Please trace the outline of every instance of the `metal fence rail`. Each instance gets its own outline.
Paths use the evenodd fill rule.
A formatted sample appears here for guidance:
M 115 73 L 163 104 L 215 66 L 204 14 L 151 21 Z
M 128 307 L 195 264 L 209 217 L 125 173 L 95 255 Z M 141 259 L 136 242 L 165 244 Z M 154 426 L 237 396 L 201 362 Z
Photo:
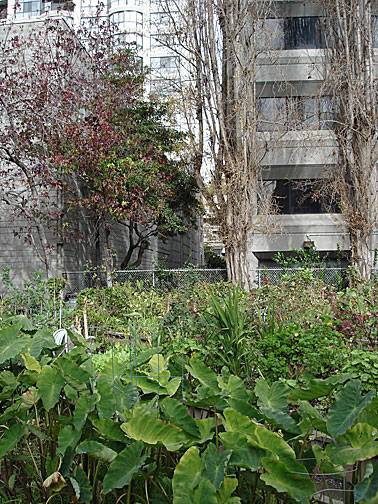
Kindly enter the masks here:
M 128 282 L 134 285 L 140 283 L 146 288 L 164 288 L 168 289 L 181 288 L 197 282 L 204 282 L 213 283 L 227 280 L 227 273 L 225 269 L 189 268 L 191 269 L 149 269 L 116 271 L 111 273 L 110 277 L 103 271 L 73 271 L 65 273 L 67 281 L 66 292 L 74 294 L 91 287 L 103 287 L 109 285 L 109 280 L 115 283 L 124 283 Z M 347 268 L 320 268 L 292 267 L 290 268 L 260 268 L 256 270 L 256 285 L 260 287 L 267 285 L 277 285 L 298 275 L 306 275 L 310 278 L 321 280 L 328 284 L 340 287 L 347 285 Z M 373 277 L 378 275 L 378 269 L 374 268 L 372 273 Z
M 67 280 L 66 293 L 77 293 L 86 288 L 95 287 L 102 287 L 109 285 L 109 281 L 116 283 L 130 283 L 135 286 L 138 282 L 142 283 L 145 288 L 180 288 L 198 282 L 202 282 L 213 283 L 223 281 L 227 279 L 227 273 L 225 269 L 201 269 L 192 268 L 186 269 L 126 270 L 113 272 L 109 275 L 102 271 L 73 271 L 64 273 Z

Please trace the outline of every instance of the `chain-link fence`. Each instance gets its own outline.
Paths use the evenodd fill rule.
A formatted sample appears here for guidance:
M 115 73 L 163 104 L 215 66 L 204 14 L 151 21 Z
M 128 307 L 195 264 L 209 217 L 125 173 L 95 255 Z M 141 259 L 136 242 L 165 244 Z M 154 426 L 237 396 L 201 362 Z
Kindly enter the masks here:
M 66 293 L 77 293 L 86 288 L 93 287 L 103 287 L 110 284 L 110 282 L 121 283 L 130 283 L 135 286 L 138 282 L 146 288 L 161 288 L 166 289 L 181 288 L 197 282 L 202 282 L 213 283 L 227 280 L 227 273 L 225 269 L 192 269 L 167 269 L 145 270 L 132 270 L 116 271 L 109 274 L 103 271 L 80 271 L 66 272 L 65 276 L 67 280 Z
M 115 271 L 109 274 L 103 271 L 80 271 L 66 272 L 67 285 L 66 292 L 75 294 L 86 288 L 93 287 L 103 287 L 112 283 L 123 283 L 127 282 L 133 285 L 139 284 L 146 288 L 154 288 L 167 289 L 182 288 L 198 282 L 204 282 L 213 283 L 227 280 L 227 273 L 225 269 L 192 269 L 150 269 Z M 259 288 L 265 285 L 278 285 L 282 282 L 298 275 L 305 276 L 309 279 L 318 279 L 341 288 L 347 284 L 347 270 L 343 268 L 303 268 L 259 268 L 256 273 L 256 283 Z M 374 270 L 374 274 L 378 275 L 378 270 Z
M 334 285 L 338 287 L 341 287 L 347 283 L 347 270 L 344 268 L 305 268 L 277 268 L 257 269 L 257 281 L 258 287 L 266 285 L 278 285 L 284 281 L 299 275 L 303 277 L 308 277 L 309 280 L 314 279 L 318 279 L 324 281 L 325 283 Z

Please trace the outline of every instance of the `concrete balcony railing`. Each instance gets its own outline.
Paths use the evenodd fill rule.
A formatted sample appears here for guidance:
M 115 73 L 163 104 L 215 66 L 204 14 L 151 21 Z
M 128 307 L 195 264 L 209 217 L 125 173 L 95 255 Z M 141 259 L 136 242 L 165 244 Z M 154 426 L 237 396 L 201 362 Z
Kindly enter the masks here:
M 313 241 L 317 250 L 322 251 L 342 250 L 349 249 L 349 236 L 342 215 L 338 214 L 296 214 L 292 215 L 277 215 L 271 217 L 271 228 L 269 232 L 265 234 L 255 233 L 252 243 L 253 253 L 266 252 L 287 251 L 303 247 L 304 241 L 309 240 Z

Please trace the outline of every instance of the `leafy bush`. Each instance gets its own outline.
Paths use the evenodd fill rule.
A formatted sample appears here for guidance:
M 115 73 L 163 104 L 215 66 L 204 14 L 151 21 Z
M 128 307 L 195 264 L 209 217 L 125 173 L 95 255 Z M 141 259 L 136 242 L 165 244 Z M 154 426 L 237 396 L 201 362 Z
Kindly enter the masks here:
M 65 280 L 61 278 L 50 278 L 47 280 L 43 278 L 43 274 L 39 272 L 34 273 L 29 280 L 25 281 L 20 287 L 13 282 L 10 268 L 4 268 L 0 273 L 0 277 L 3 291 L 3 295 L 0 304 L 0 316 L 3 318 L 12 315 L 22 314 L 32 319 L 35 324 L 39 327 L 51 326 L 58 325 L 60 307 L 62 311 L 63 318 L 68 317 L 70 311 L 63 302 L 61 306 L 61 295 L 64 289 L 65 284 Z
M 309 281 L 297 276 L 284 281 L 279 285 L 266 286 L 254 290 L 251 294 L 251 303 L 252 317 L 259 323 L 259 314 L 269 313 L 274 315 L 275 321 L 279 324 L 286 322 L 293 323 L 306 327 L 322 319 L 324 317 L 332 317 L 333 313 L 333 308 L 332 304 L 334 289 L 333 287 L 325 284 L 319 280 L 313 280 Z
M 378 354 L 375 352 L 356 349 L 352 351 L 347 363 L 342 371 L 349 373 L 352 377 L 361 381 L 363 389 L 366 391 L 377 389 L 378 383 Z
M 259 329 L 259 336 L 251 344 L 250 352 L 253 356 L 255 367 L 255 376 L 262 375 L 269 381 L 296 378 L 308 372 L 320 377 L 325 377 L 341 369 L 345 362 L 348 351 L 341 334 L 334 329 L 332 320 L 326 318 L 319 323 L 313 324 L 305 328 L 295 323 L 285 323 L 277 324 L 274 320 L 262 322 Z
M 106 342 L 106 335 L 112 332 L 122 333 L 127 339 L 130 335 L 130 326 L 137 326 L 138 338 L 147 340 L 151 344 L 158 336 L 162 319 L 169 304 L 169 300 L 154 290 L 145 290 L 142 285 L 134 287 L 129 284 L 116 284 L 110 288 L 93 288 L 82 291 L 78 296 L 75 314 L 80 320 L 85 312 L 91 331 Z

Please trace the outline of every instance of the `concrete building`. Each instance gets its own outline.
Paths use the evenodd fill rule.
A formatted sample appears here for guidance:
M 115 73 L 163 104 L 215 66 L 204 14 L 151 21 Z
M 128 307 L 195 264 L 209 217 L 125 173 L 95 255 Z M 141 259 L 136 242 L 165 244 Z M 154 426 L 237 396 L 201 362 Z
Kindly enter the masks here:
M 325 176 L 335 166 L 336 146 L 332 127 L 336 116 L 331 97 L 322 96 L 321 89 L 323 81 L 323 54 L 325 46 L 324 15 L 320 2 L 311 0 L 276 0 L 270 18 L 264 22 L 264 45 L 271 51 L 261 55 L 258 64 L 257 89 L 259 97 L 260 122 L 259 129 L 263 138 L 269 142 L 269 149 L 263 161 L 264 168 L 263 177 L 275 196 L 279 214 L 272 217 L 273 229 L 270 234 L 258 234 L 254 236 L 252 248 L 261 265 L 272 265 L 272 257 L 276 251 L 284 252 L 303 247 L 304 243 L 312 242 L 316 249 L 327 257 L 330 264 L 340 258 L 340 250 L 346 261 L 350 247 L 348 233 L 338 208 L 324 197 L 314 201 L 305 185 Z M 378 235 L 375 231 L 373 239 L 373 250 L 378 246 Z M 374 13 L 378 14 L 376 4 Z M 376 31 L 376 22 L 372 28 Z
M 275 0 L 269 17 L 263 23 L 262 43 L 264 50 L 258 60 L 257 86 L 259 113 L 259 134 L 269 147 L 263 161 L 263 176 L 268 190 L 273 193 L 278 211 L 271 219 L 272 223 L 270 232 L 255 234 L 250 245 L 261 267 L 272 265 L 276 251 L 286 252 L 303 247 L 303 243 L 311 243 L 326 257 L 330 264 L 340 260 L 341 255 L 346 262 L 350 246 L 348 233 L 337 207 L 325 198 L 313 200 L 306 186 L 323 177 L 335 166 L 336 146 L 332 128 L 335 112 L 330 97 L 321 96 L 323 55 L 325 44 L 323 25 L 324 13 L 318 0 Z M 186 77 L 185 67 L 177 54 L 166 47 L 166 42 L 171 43 L 172 33 L 166 11 L 170 7 L 170 14 L 176 15 L 177 1 L 157 0 L 106 0 L 100 15 L 118 25 L 117 37 L 120 41 L 134 44 L 145 64 L 151 68 L 150 91 L 165 95 L 175 91 Z M 8 0 L 7 9 L 8 19 L 27 21 L 42 16 L 62 15 L 73 27 L 88 22 L 97 12 L 98 0 L 76 0 L 72 2 L 44 2 L 40 0 Z M 183 260 L 177 250 L 184 250 L 176 242 L 156 245 L 152 256 L 146 259 L 148 265 L 164 256 L 168 265 L 179 265 Z M 192 262 L 197 262 L 201 254 L 198 246 L 190 253 Z M 378 248 L 378 232 L 373 235 L 373 249 Z M 175 260 L 169 259 L 171 249 L 176 249 Z M 375 4 L 373 13 L 378 16 L 378 10 Z M 373 31 L 377 32 L 378 23 L 374 23 Z M 217 242 L 217 246 L 221 251 L 221 244 Z M 375 39 L 378 48 L 378 35 Z

